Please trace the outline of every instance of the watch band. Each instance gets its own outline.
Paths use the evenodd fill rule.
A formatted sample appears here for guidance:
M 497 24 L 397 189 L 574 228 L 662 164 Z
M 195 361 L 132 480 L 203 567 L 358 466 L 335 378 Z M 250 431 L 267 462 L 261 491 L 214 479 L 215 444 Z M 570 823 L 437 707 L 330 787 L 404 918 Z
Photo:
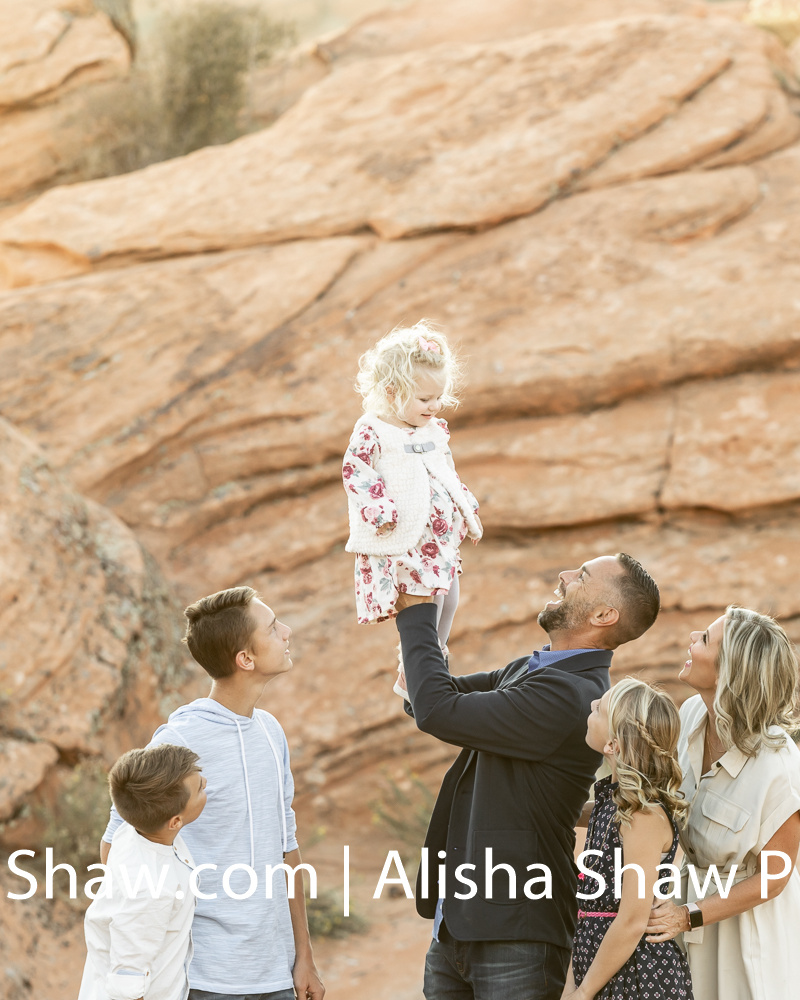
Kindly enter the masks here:
M 684 904 L 684 905 L 689 915 L 690 925 L 690 929 L 693 930 L 703 926 L 703 913 L 697 902 L 695 902 Z

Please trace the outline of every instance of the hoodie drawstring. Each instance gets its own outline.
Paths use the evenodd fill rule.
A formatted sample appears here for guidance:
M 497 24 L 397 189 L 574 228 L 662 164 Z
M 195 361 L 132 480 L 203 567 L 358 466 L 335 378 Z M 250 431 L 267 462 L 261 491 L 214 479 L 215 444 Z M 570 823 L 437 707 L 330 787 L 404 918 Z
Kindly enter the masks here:
M 254 852 L 254 844 L 253 813 L 248 774 L 243 737 L 239 721 L 235 720 L 236 725 L 239 738 L 244 775 L 250 834 L 250 867 L 254 868 L 255 863 Z
M 256 717 L 268 741 L 275 760 L 278 774 L 278 786 L 280 798 L 283 839 L 283 848 L 284 854 L 288 853 L 288 835 L 286 817 L 284 786 L 284 773 L 283 762 L 279 756 L 275 745 L 261 717 L 256 714 Z

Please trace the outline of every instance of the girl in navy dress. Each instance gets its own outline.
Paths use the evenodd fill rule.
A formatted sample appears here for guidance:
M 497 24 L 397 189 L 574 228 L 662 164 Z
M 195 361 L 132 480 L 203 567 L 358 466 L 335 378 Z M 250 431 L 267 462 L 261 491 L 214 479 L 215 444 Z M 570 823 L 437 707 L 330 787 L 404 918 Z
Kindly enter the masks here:
M 678 711 L 669 696 L 634 678 L 625 678 L 591 706 L 586 742 L 604 755 L 613 773 L 595 784 L 595 804 L 589 821 L 586 848 L 596 851 L 583 865 L 586 873 L 580 876 L 580 892 L 590 895 L 606 884 L 597 898 L 580 900 L 572 963 L 561 1000 L 693 1000 L 688 963 L 675 942 L 649 943 L 644 938 L 657 880 L 669 877 L 670 869 L 658 870 L 659 866 L 673 864 L 678 843 L 678 822 L 684 819 L 688 806 L 680 796 L 681 772 L 676 758 L 680 725 Z M 615 848 L 621 849 L 620 864 L 637 864 L 644 874 L 641 898 L 638 872 L 632 868 L 623 873 L 620 898 L 615 895 Z M 672 884 L 665 881 L 658 887 L 662 893 L 670 891 Z

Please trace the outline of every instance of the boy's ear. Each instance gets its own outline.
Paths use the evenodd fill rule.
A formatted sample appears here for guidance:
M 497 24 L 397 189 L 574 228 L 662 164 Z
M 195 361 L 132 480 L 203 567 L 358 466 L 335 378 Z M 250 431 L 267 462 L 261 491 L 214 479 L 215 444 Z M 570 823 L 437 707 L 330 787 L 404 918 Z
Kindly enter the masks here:
M 247 671 L 252 671 L 254 667 L 254 662 L 250 654 L 246 650 L 241 650 L 236 655 L 235 660 L 236 666 L 240 669 Z
M 179 831 L 183 825 L 183 820 L 181 814 L 174 816 L 169 820 L 167 826 L 169 831 Z

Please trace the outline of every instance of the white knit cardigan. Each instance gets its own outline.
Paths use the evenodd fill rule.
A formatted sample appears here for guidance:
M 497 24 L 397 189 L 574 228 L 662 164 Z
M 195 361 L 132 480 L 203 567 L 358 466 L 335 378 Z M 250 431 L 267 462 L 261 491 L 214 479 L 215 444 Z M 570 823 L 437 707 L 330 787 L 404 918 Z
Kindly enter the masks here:
M 367 413 L 355 424 L 355 430 L 367 423 L 376 431 L 380 446 L 380 456 L 373 467 L 384 481 L 387 497 L 394 501 L 397 511 L 397 526 L 392 532 L 379 536 L 373 526 L 365 521 L 361 514 L 362 503 L 356 495 L 348 491 L 350 536 L 345 549 L 349 552 L 371 555 L 396 555 L 414 548 L 421 538 L 430 513 L 430 474 L 445 488 L 465 519 L 471 537 L 481 538 L 482 532 L 471 504 L 472 495 L 465 491 L 455 471 L 446 433 L 435 420 L 409 434 L 372 413 Z M 348 452 L 344 461 L 353 461 Z

